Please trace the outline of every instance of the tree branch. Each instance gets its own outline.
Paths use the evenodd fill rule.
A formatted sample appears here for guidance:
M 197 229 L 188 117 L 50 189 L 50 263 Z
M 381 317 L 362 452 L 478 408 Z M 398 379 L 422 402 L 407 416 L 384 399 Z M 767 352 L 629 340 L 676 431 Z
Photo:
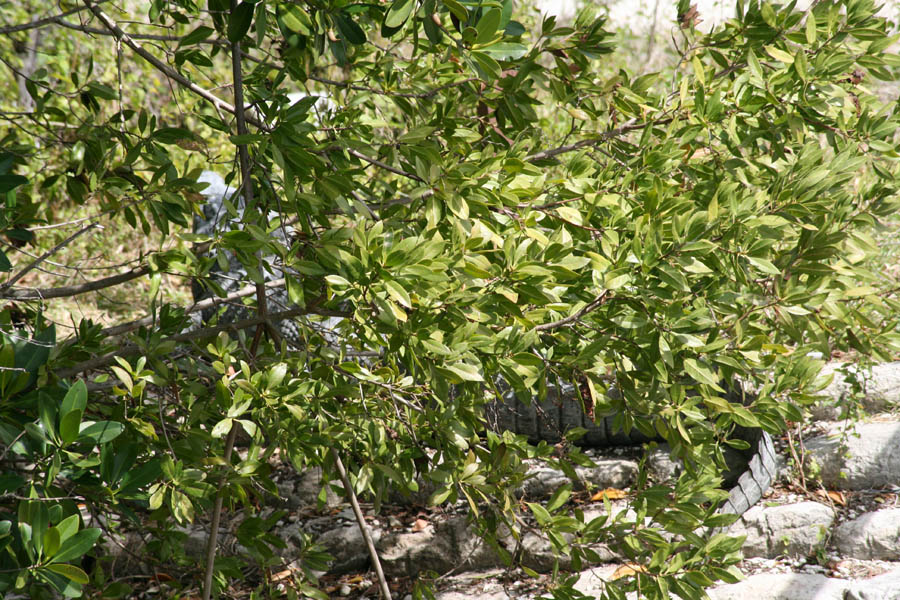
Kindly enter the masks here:
M 559 328 L 565 326 L 578 320 L 586 314 L 594 310 L 606 302 L 608 290 L 604 290 L 600 295 L 591 302 L 583 307 L 574 314 L 554 322 L 542 324 L 535 327 L 535 331 L 544 331 Z
M 184 342 L 209 337 L 224 331 L 235 330 L 240 330 L 256 326 L 268 320 L 277 321 L 304 315 L 315 314 L 328 316 L 351 317 L 351 314 L 338 311 L 331 311 L 317 310 L 313 308 L 296 307 L 288 310 L 268 314 L 265 318 L 258 316 L 230 323 L 197 329 L 174 335 L 164 339 L 159 343 L 174 342 Z M 101 368 L 113 363 L 116 356 L 133 356 L 141 353 L 143 349 L 137 345 L 131 344 L 64 369 L 54 371 L 54 375 L 60 379 L 71 377 L 85 371 Z
M 185 310 L 186 314 L 190 314 L 237 300 L 255 293 L 257 289 L 256 284 L 252 284 L 228 295 L 223 298 L 212 297 L 196 302 Z M 143 318 L 103 329 L 100 333 L 105 337 L 122 335 L 135 330 L 141 327 L 150 325 L 155 322 L 155 318 L 151 316 Z M 282 278 L 264 283 L 266 288 L 276 288 L 284 286 L 286 282 L 284 278 Z
M 374 544 L 350 481 L 337 449 L 332 448 L 332 451 L 338 473 L 349 500 L 359 528 L 364 540 L 378 579 L 383 600 L 391 600 L 392 597 Z
M 36 300 L 69 297 L 114 286 L 147 275 L 151 270 L 149 266 L 144 265 L 113 276 L 87 282 L 83 284 L 50 288 L 12 288 L 0 291 L 0 299 L 23 300 Z
M 471 82 L 480 81 L 478 78 L 469 78 L 459 81 L 445 84 L 425 92 L 401 92 L 385 91 L 372 88 L 325 78 L 312 75 L 308 75 L 308 79 L 327 85 L 349 89 L 356 91 L 370 92 L 378 95 L 409 98 L 430 98 L 442 91 L 449 88 L 461 86 Z
M 83 0 L 85 4 L 91 11 L 103 24 L 118 39 L 155 68 L 182 86 L 209 102 L 217 108 L 237 116 L 239 111 L 232 105 L 219 98 L 210 92 L 198 86 L 174 69 L 154 56 L 133 39 L 114 23 L 112 19 L 96 6 L 98 5 L 91 0 Z M 260 121 L 250 116 L 246 116 L 247 122 L 262 130 L 267 131 L 268 127 Z
M 89 9 L 85 6 L 74 8 L 59 14 L 34 20 L 27 23 L 17 25 L 0 27 L 0 35 L 29 30 L 53 23 L 57 23 L 65 17 Z M 99 0 L 95 3 L 98 5 L 108 2 L 110 0 Z
M 532 161 L 543 160 L 586 147 L 596 145 L 609 139 L 631 131 L 642 129 L 648 126 L 657 125 L 668 123 L 671 119 L 666 119 L 649 123 L 636 123 L 636 119 L 631 119 L 622 126 L 612 130 L 600 133 L 595 137 L 587 139 L 568 145 L 535 153 L 526 157 L 526 160 Z
M 376 159 L 371 158 L 353 149 L 345 149 L 349 154 L 373 165 L 393 173 L 412 179 L 421 183 L 426 183 L 425 180 L 414 174 L 392 166 Z
M 78 285 L 49 288 L 33 288 L 11 287 L 7 289 L 0 288 L 0 299 L 19 300 L 37 300 L 69 297 L 110 287 L 144 276 L 151 272 L 151 268 L 147 265 L 143 265 L 119 274 Z M 194 252 L 199 254 L 204 252 L 211 246 L 210 241 L 195 246 Z
M 61 242 L 34 260 L 15 275 L 11 279 L 0 286 L 0 290 L 5 290 L 10 288 L 27 274 L 51 256 L 55 254 L 83 234 L 95 228 L 103 229 L 103 227 L 97 223 L 90 223 Z

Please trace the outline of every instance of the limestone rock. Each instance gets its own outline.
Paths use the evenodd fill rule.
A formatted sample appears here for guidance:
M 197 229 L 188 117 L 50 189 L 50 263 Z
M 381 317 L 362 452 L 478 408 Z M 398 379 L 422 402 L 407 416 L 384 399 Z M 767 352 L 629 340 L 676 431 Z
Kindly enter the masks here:
M 749 577 L 742 582 L 714 587 L 708 590 L 709 595 L 712 600 L 842 600 L 850 584 L 845 580 L 826 577 L 822 575 L 793 573 L 779 574 L 764 573 Z
M 839 553 L 845 556 L 864 559 L 900 560 L 900 508 L 892 508 L 865 514 L 851 521 L 842 524 L 835 530 L 834 544 Z
M 594 461 L 597 466 L 593 468 L 579 467 L 574 468 L 582 485 L 598 489 L 615 488 L 620 489 L 630 487 L 636 479 L 638 468 L 637 462 L 629 459 L 599 459 Z M 543 466 L 529 468 L 529 473 L 532 477 L 525 482 L 520 491 L 525 496 L 529 498 L 545 498 L 551 496 L 559 486 L 569 481 L 568 477 L 560 471 Z
M 805 446 L 818 468 L 821 478 L 826 487 L 851 490 L 874 488 L 897 484 L 900 480 L 900 422 L 872 422 L 856 424 L 855 435 L 846 436 L 846 452 L 842 452 L 837 430 L 833 428 L 832 435 L 818 437 L 808 441 Z
M 813 417 L 820 420 L 834 420 L 842 418 L 841 404 L 855 392 L 854 386 L 858 381 L 861 389 L 857 390 L 862 394 L 862 404 L 867 411 L 873 412 L 881 410 L 889 406 L 900 404 L 900 362 L 891 362 L 874 365 L 871 370 L 859 368 L 851 364 L 833 362 L 825 365 L 821 373 L 821 377 L 833 376 L 831 383 L 820 393 L 829 399 L 812 408 Z
M 900 570 L 896 570 L 870 579 L 857 581 L 852 582 L 848 590 L 844 600 L 900 600 Z
M 833 509 L 816 502 L 808 502 L 772 507 L 757 506 L 750 509 L 729 529 L 728 533 L 735 536 L 746 535 L 746 540 L 743 549 L 744 557 L 758 557 L 773 558 L 780 556 L 804 557 L 810 555 L 818 546 L 823 545 L 835 517 Z
M 340 573 L 363 570 L 369 565 L 370 557 L 363 536 L 358 526 L 354 523 L 331 529 L 321 534 L 317 539 L 333 557 L 330 572 Z M 370 527 L 369 532 L 376 546 L 383 535 L 380 529 Z

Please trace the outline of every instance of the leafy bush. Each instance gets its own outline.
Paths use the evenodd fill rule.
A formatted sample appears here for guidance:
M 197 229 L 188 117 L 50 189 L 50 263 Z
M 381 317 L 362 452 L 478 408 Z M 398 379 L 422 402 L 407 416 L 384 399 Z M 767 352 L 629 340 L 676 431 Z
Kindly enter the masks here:
M 467 501 L 478 530 L 510 562 L 498 531 L 520 538 L 525 528 L 513 490 L 521 480 L 524 456 L 566 466 L 554 449 L 485 428 L 484 411 L 501 377 L 522 397 L 545 396 L 548 382 L 580 382 L 591 415 L 617 414 L 622 426 L 663 435 L 688 468 L 674 486 L 638 484 L 630 511 L 586 521 L 563 487 L 546 506 L 529 505 L 537 524 L 577 568 L 598 560 L 590 544 L 604 541 L 644 568 L 606 590 L 612 599 L 634 589 L 649 597 L 697 598 L 714 580 L 734 581 L 740 541 L 695 533 L 730 519 L 715 514 L 724 448 L 736 424 L 777 432 L 814 398 L 819 361 L 810 352 L 853 351 L 880 358 L 898 349 L 895 291 L 881 291 L 866 261 L 876 250 L 869 230 L 897 209 L 896 113 L 869 90 L 871 80 L 893 80 L 900 60 L 872 1 L 818 2 L 805 12 L 769 3 L 738 3 L 736 18 L 708 34 L 697 32 L 685 1 L 675 28 L 679 60 L 668 77 L 616 70 L 611 36 L 591 9 L 570 26 L 513 16 L 511 1 L 395 0 L 388 4 L 210 0 L 205 10 L 190 0 L 150 2 L 146 15 L 87 0 L 61 17 L 1 29 L 23 93 L 3 101 L 2 211 L 3 339 L 0 355 L 0 464 L 0 591 L 48 589 L 77 597 L 86 583 L 121 596 L 130 590 L 107 579 L 100 542 L 134 527 L 149 532 L 158 561 L 172 558 L 179 525 L 210 517 L 213 551 L 223 502 L 250 515 L 237 533 L 258 565 L 277 565 L 270 521 L 252 515 L 257 498 L 278 493 L 268 476 L 275 452 L 299 469 L 319 464 L 331 475 L 346 469 L 353 490 L 380 503 L 389 487 L 415 491 L 423 481 L 435 487 L 432 503 Z M 235 324 L 190 323 L 198 309 L 166 302 L 164 274 L 216 288 L 215 270 L 235 258 L 245 267 L 247 287 L 228 302 L 245 302 L 254 316 Z M 62 338 L 47 316 L 60 301 L 149 280 L 146 318 L 106 326 L 84 319 Z M 197 176 L 212 163 L 230 164 L 228 179 L 241 187 L 245 210 L 230 202 L 228 229 L 209 236 L 189 231 L 202 201 Z M 157 236 L 158 248 L 98 278 L 69 250 L 103 243 L 102 235 Z M 202 567 L 183 562 L 182 579 L 220 589 L 238 572 L 231 560 Z M 31 285 L 41 268 L 58 269 L 61 260 L 87 281 L 51 287 Z M 759 396 L 748 406 L 722 400 L 722 383 L 738 379 L 754 386 Z M 291 318 L 306 343 L 288 348 L 273 324 Z M 290 306 L 263 301 L 276 274 L 283 274 Z M 29 54 L 27 41 L 59 49 L 55 59 Z M 296 589 L 322 598 L 310 571 Z M 331 97 L 335 111 L 316 110 L 316 94 Z M 571 598 L 571 579 L 561 578 L 554 595 Z M 292 105 L 287 93 L 303 90 L 312 95 Z M 587 460 L 573 447 L 563 447 L 569 460 Z M 21 22 L 39 12 L 26 1 Z M 311 546 L 307 565 L 323 559 Z

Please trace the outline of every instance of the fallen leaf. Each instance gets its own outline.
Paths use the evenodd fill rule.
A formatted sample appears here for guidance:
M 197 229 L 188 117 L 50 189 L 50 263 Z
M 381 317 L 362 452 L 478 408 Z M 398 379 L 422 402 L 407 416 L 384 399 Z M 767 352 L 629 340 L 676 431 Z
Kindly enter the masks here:
M 618 567 L 611 576 L 609 580 L 613 580 L 639 573 L 643 573 L 647 570 L 642 566 L 635 563 L 627 563 Z
M 627 492 L 619 489 L 611 488 L 607 488 L 597 492 L 591 497 L 591 501 L 600 501 L 605 498 L 611 500 L 622 499 L 627 497 Z
M 271 581 L 276 583 L 283 580 L 291 578 L 293 571 L 290 569 L 286 569 L 272 575 L 271 577 Z
M 824 500 L 829 500 L 832 502 L 841 506 L 846 506 L 847 503 L 845 495 L 841 491 L 827 490 L 829 491 L 821 490 L 817 490 L 816 493 L 817 496 Z
M 842 506 L 846 506 L 846 499 L 843 493 L 838 491 L 828 491 L 828 495 L 831 500 L 837 504 Z

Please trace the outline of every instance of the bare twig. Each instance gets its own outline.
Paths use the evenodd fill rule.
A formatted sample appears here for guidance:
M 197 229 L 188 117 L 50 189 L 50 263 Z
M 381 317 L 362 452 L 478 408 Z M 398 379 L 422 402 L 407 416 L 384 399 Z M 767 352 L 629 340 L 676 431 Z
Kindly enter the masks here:
M 101 10 L 93 0 L 83 0 L 85 4 L 91 11 L 104 25 L 110 31 L 126 45 L 155 68 L 180 85 L 211 103 L 216 108 L 237 116 L 239 111 L 232 105 L 192 82 L 174 69 L 154 56 L 116 25 L 112 19 Z M 268 130 L 267 125 L 249 115 L 245 117 L 247 122 L 262 130 Z
M 583 307 L 575 313 L 569 316 L 554 322 L 547 323 L 536 326 L 534 330 L 541 331 L 550 330 L 562 327 L 576 321 L 588 313 L 594 310 L 600 306 L 606 301 L 608 290 L 604 290 L 600 295 L 591 302 Z
M 216 546 L 224 496 L 223 492 L 227 479 L 227 472 L 218 483 L 216 497 L 211 519 L 205 570 L 205 577 L 203 595 L 203 600 L 209 600 L 211 591 Z M 230 468 L 230 461 L 239 424 L 234 423 L 226 437 L 223 459 L 226 468 Z
M 103 229 L 103 227 L 97 223 L 91 223 L 73 234 L 55 246 L 33 261 L 0 287 L 0 289 L 5 290 L 10 288 L 32 270 L 37 267 L 44 261 L 58 252 L 77 238 L 83 234 L 95 228 Z
M 379 581 L 382 597 L 386 600 L 391 600 L 391 594 L 373 541 L 365 521 L 364 517 L 344 466 L 336 449 L 332 448 L 332 452 L 337 470 L 352 507 L 357 523 L 365 542 Z
M 668 123 L 671 119 L 667 119 L 646 123 L 637 123 L 635 119 L 631 119 L 619 127 L 599 134 L 595 137 L 588 139 L 581 140 L 572 144 L 546 150 L 532 154 L 527 157 L 528 161 L 542 160 L 550 158 L 586 147 L 596 145 L 610 139 L 631 131 L 642 129 L 648 126 L 660 125 Z
M 73 8 L 58 15 L 54 15 L 34 20 L 27 23 L 16 25 L 0 27 L 0 35 L 8 34 L 32 29 L 44 26 L 52 23 L 56 23 L 65 17 L 88 9 L 87 6 Z M 109 1 L 110 0 L 99 0 L 94 4 L 99 5 Z
M 425 184 L 425 181 L 417 175 L 404 171 L 401 169 L 394 167 L 376 159 L 371 158 L 353 149 L 345 149 L 349 154 L 373 165 L 388 171 Z
M 136 345 L 127 345 L 118 349 L 77 364 L 71 367 L 53 372 L 57 378 L 64 379 L 85 371 L 101 368 L 114 362 L 117 355 L 122 357 L 136 355 L 142 353 L 142 348 Z M 258 316 L 230 323 L 197 329 L 168 337 L 160 342 L 185 342 L 212 336 L 224 331 L 240 330 L 256 326 L 265 320 Z M 318 314 L 330 316 L 347 317 L 353 316 L 348 313 L 337 311 L 324 311 L 307 308 L 296 307 L 283 311 L 269 313 L 265 318 L 275 321 L 311 314 Z
M 149 265 L 142 265 L 112 276 L 77 285 L 46 288 L 0 287 L 0 299 L 19 300 L 37 300 L 70 297 L 115 286 L 128 281 L 141 277 L 150 273 L 151 269 Z M 199 254 L 205 252 L 211 246 L 209 241 L 196 246 L 193 251 Z
M 408 98 L 430 98 L 442 91 L 454 87 L 458 87 L 476 81 L 481 81 L 477 78 L 470 78 L 463 80 L 442 85 L 425 92 L 397 92 L 380 90 L 347 82 L 343 82 L 312 75 L 308 75 L 308 79 L 327 85 L 349 89 L 356 91 L 370 92 L 378 95 Z
M 218 305 L 228 303 L 250 295 L 256 292 L 257 288 L 256 284 L 252 284 L 228 295 L 223 298 L 211 297 L 197 302 L 185 309 L 185 313 L 188 314 L 212 308 Z M 143 318 L 103 329 L 99 334 L 103 336 L 116 336 L 121 335 L 145 326 L 152 325 L 155 321 L 154 317 L 150 316 Z M 284 277 L 264 283 L 265 287 L 269 289 L 283 287 L 286 282 Z
M 113 276 L 87 282 L 83 284 L 50 288 L 12 288 L 0 291 L 0 299 L 25 300 L 36 300 L 69 297 L 114 286 L 143 276 L 150 272 L 150 266 L 144 265 Z
M 219 523 L 221 517 L 224 479 L 217 490 L 210 528 L 209 544 L 207 549 L 202 600 L 209 600 L 212 592 L 212 583 Z M 267 321 L 267 303 L 266 288 L 263 283 L 257 283 L 255 287 L 257 299 L 257 314 L 260 321 L 250 347 L 250 355 L 255 357 L 263 332 L 268 328 L 274 332 L 275 327 L 270 327 Z M 246 144 L 237 144 L 241 175 L 241 181 L 245 206 L 253 206 L 254 195 L 249 154 Z M 243 80 L 241 64 L 241 49 L 240 40 L 231 43 L 234 103 L 235 107 L 243 107 Z M 226 441 L 225 454 L 230 458 L 236 432 L 239 426 L 238 422 L 233 422 Z M 247 135 L 244 110 L 235 113 L 238 136 Z M 238 4 L 237 0 L 231 0 L 231 13 L 235 14 Z M 261 254 L 257 252 L 257 260 L 261 271 L 263 263 Z

